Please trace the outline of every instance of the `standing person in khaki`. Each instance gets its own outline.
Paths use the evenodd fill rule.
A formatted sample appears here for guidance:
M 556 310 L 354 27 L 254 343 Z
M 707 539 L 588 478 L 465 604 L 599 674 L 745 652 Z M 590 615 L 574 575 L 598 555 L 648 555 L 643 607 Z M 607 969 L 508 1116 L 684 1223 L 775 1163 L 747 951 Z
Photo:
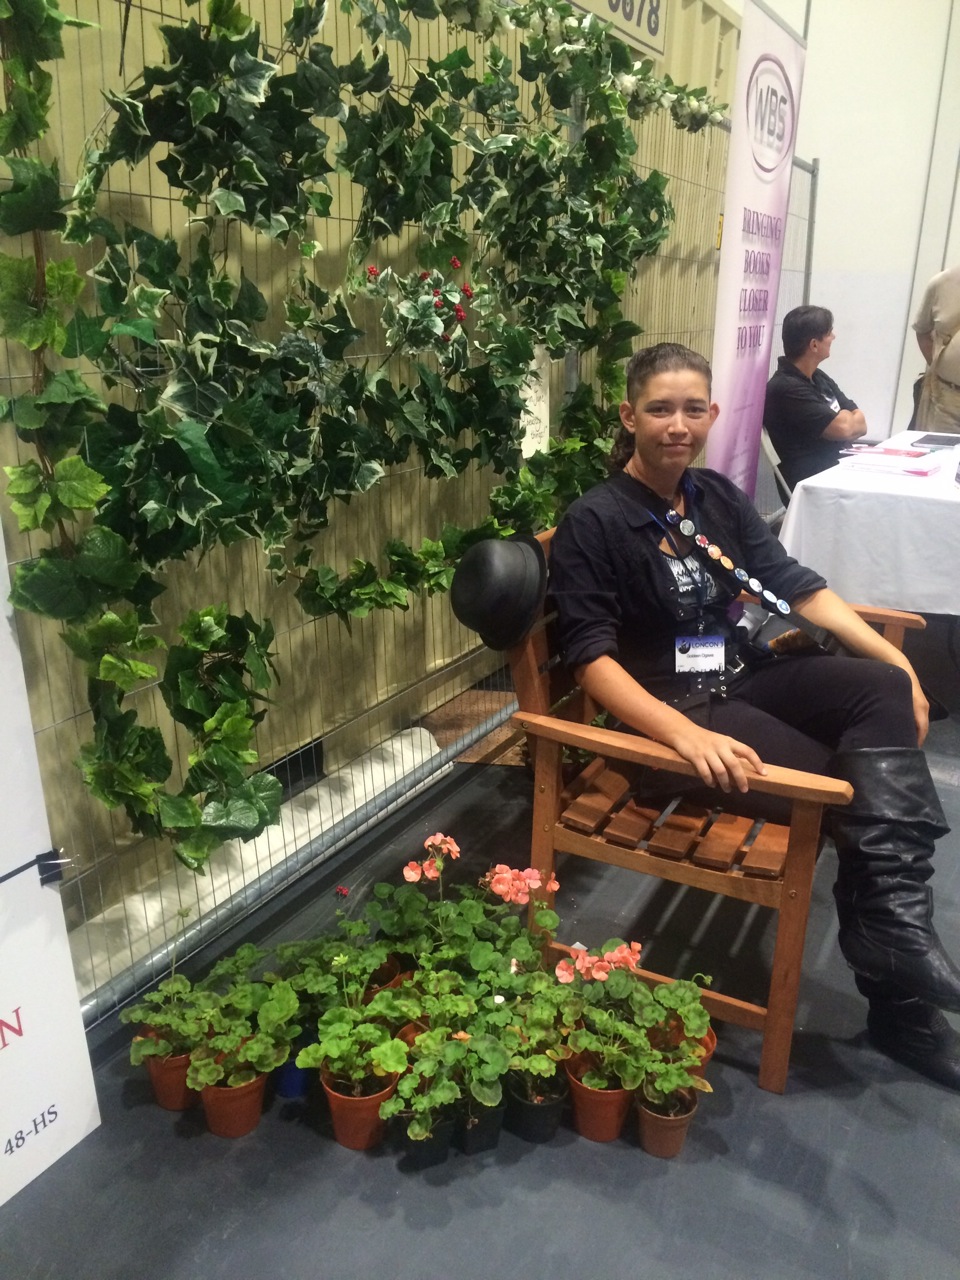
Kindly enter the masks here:
M 960 266 L 938 273 L 929 283 L 913 324 L 919 346 L 928 366 L 921 393 L 916 422 L 916 429 L 960 434 Z

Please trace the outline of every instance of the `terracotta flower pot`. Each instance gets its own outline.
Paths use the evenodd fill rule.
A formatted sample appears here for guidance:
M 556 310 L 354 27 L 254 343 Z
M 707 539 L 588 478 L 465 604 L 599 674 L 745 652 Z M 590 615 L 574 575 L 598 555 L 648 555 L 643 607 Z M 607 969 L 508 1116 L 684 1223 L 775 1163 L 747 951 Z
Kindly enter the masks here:
M 682 1090 L 681 1093 L 689 1105 L 687 1111 L 674 1115 L 667 1115 L 652 1110 L 642 1102 L 638 1102 L 639 1133 L 640 1145 L 647 1153 L 660 1158 L 673 1158 L 680 1154 L 686 1139 L 688 1129 L 697 1108 L 697 1094 L 692 1090 Z
M 266 1074 L 262 1074 L 246 1084 L 234 1087 L 219 1085 L 206 1086 L 200 1093 L 208 1128 L 215 1135 L 228 1138 L 241 1137 L 253 1131 L 260 1121 L 267 1078 Z
M 703 1051 L 701 1056 L 700 1065 L 690 1069 L 690 1074 L 702 1078 L 715 1050 L 717 1042 L 716 1033 L 711 1026 L 699 1042 Z
M 368 1004 L 379 991 L 387 989 L 396 989 L 407 975 L 401 972 L 399 960 L 394 956 L 389 956 L 385 963 L 372 973 L 362 999 L 364 1005 Z
M 341 1145 L 352 1150 L 368 1150 L 378 1145 L 383 1139 L 385 1124 L 379 1113 L 381 1103 L 394 1094 L 399 1076 L 395 1074 L 385 1077 L 386 1086 L 377 1093 L 354 1096 L 338 1091 L 330 1074 L 324 1071 L 320 1076 L 328 1102 L 336 1141 Z
M 636 1091 L 619 1088 L 595 1089 L 584 1084 L 577 1076 L 578 1063 L 565 1063 L 569 1080 L 575 1130 L 582 1136 L 595 1142 L 609 1142 L 619 1137 Z
M 144 1059 L 147 1067 L 156 1101 L 160 1107 L 173 1111 L 183 1111 L 194 1107 L 200 1100 L 200 1094 L 187 1086 L 186 1076 L 190 1061 L 190 1054 L 162 1056 L 149 1056 Z

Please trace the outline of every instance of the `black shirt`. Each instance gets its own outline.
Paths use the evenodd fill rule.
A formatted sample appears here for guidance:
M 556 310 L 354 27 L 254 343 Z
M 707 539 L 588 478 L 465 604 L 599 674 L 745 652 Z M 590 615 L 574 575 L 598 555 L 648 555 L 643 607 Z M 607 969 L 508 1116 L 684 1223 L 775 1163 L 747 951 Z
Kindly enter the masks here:
M 781 461 L 781 472 L 792 489 L 801 480 L 830 468 L 838 462 L 841 450 L 848 442 L 824 440 L 821 435 L 841 410 L 855 410 L 857 407 L 819 367 L 810 379 L 785 357 L 779 357 L 777 371 L 767 383 L 763 422 Z
M 605 655 L 615 658 L 637 680 L 675 673 L 674 638 L 697 633 L 701 606 L 682 602 L 679 584 L 659 548 L 667 504 L 643 484 L 621 471 L 574 502 L 560 522 L 550 548 L 550 592 L 558 609 L 561 651 L 571 669 Z M 689 470 L 694 492 L 693 511 L 687 510 L 700 532 L 716 543 L 732 562 L 789 602 L 826 586 L 824 579 L 789 556 L 769 530 L 745 495 L 727 478 L 709 469 Z M 728 613 L 742 586 L 732 574 L 710 563 L 717 589 L 701 607 L 707 632 L 735 640 L 735 621 Z

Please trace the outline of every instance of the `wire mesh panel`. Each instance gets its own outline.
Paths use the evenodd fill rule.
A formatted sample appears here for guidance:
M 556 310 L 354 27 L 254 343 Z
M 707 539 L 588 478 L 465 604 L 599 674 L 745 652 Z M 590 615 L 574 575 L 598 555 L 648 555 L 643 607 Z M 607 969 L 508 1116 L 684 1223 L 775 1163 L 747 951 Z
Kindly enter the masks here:
M 158 608 L 161 638 L 175 644 L 179 622 L 193 609 L 223 602 L 232 613 L 273 620 L 278 681 L 256 740 L 260 760 L 285 786 L 280 822 L 253 841 L 227 843 L 200 877 L 176 863 L 167 844 L 135 834 L 120 810 L 107 810 L 85 790 L 74 761 L 94 731 L 84 675 L 50 621 L 20 613 L 18 628 L 52 833 L 73 861 L 62 890 L 79 986 L 88 1022 L 103 1016 L 162 971 L 176 939 L 180 956 L 198 947 L 429 782 L 468 744 L 510 713 L 512 702 L 496 656 L 455 621 L 445 596 L 411 598 L 408 610 L 375 611 L 344 626 L 336 617 L 308 618 L 295 599 L 295 580 L 278 585 L 267 572 L 260 545 L 246 540 L 170 566 Z M 718 129 L 687 137 L 662 114 L 637 127 L 639 169 L 664 172 L 677 216 L 673 232 L 658 257 L 644 263 L 626 301 L 625 313 L 644 327 L 648 340 L 676 339 L 708 353 L 712 345 L 718 225 L 728 138 Z M 63 8 L 97 24 L 95 31 L 64 31 L 66 58 L 54 64 L 56 112 L 45 153 L 59 155 L 66 199 L 87 140 L 104 124 L 102 90 L 129 82 L 144 64 L 162 61 L 161 23 L 189 21 L 198 11 L 180 0 L 63 0 Z M 371 491 L 336 509 L 319 539 L 322 562 L 344 575 L 357 555 L 373 560 L 390 536 L 416 546 L 449 524 L 466 526 L 484 519 L 494 476 L 476 467 L 444 482 L 428 480 L 414 459 L 392 468 Z M 112 169 L 101 194 L 112 215 L 175 240 L 185 260 L 200 234 L 150 158 L 131 169 Z M 676 78 L 723 87 L 731 81 L 736 28 L 707 4 L 687 4 L 671 27 L 665 65 Z M 311 263 L 317 284 L 332 290 L 341 282 L 357 214 L 357 194 L 346 175 L 330 174 L 334 214 L 323 222 L 323 251 Z M 296 249 L 246 234 L 230 251 L 271 302 L 281 299 L 300 264 Z M 157 682 L 147 681 L 126 697 L 143 724 L 159 726 L 177 778 L 186 775 L 193 740 L 167 716 Z M 415 65 L 466 43 L 483 63 L 478 41 L 435 22 L 415 25 L 408 60 Z M 350 19 L 331 8 L 324 34 L 340 64 L 351 59 L 360 46 Z M 7 503 L 0 507 L 12 567 L 37 555 L 47 539 L 19 533 Z M 269 47 L 280 49 L 287 5 L 276 0 L 249 0 Z M 30 389 L 30 356 L 11 346 L 0 390 L 11 397 Z M 23 465 L 31 451 L 9 429 L 0 434 L 0 464 Z M 404 234 L 390 245 L 391 261 L 414 265 L 414 245 Z M 351 302 L 359 328 L 377 333 L 371 303 Z M 125 387 L 105 388 L 93 367 L 82 372 L 106 397 L 129 397 Z M 796 247 L 789 263 L 803 262 L 807 223 L 797 214 Z M 92 269 L 96 253 L 85 248 L 75 254 L 80 272 Z M 387 352 L 367 347 L 350 358 L 380 363 Z M 457 709 L 438 732 L 434 712 L 453 703 Z M 562 361 L 550 375 L 553 394 L 563 391 Z M 507 55 L 520 59 L 516 40 Z

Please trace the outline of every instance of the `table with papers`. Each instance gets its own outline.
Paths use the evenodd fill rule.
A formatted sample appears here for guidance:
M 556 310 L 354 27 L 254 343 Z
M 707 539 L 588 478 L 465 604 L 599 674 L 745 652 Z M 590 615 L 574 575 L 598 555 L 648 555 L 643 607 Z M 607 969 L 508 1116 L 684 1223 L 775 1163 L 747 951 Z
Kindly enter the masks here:
M 799 483 L 792 496 L 780 535 L 781 542 L 798 561 L 822 573 L 831 588 L 850 602 L 878 607 L 890 607 L 925 613 L 960 615 L 960 435 L 952 446 L 910 456 L 925 432 L 902 432 L 876 448 L 842 458 L 839 465 Z

